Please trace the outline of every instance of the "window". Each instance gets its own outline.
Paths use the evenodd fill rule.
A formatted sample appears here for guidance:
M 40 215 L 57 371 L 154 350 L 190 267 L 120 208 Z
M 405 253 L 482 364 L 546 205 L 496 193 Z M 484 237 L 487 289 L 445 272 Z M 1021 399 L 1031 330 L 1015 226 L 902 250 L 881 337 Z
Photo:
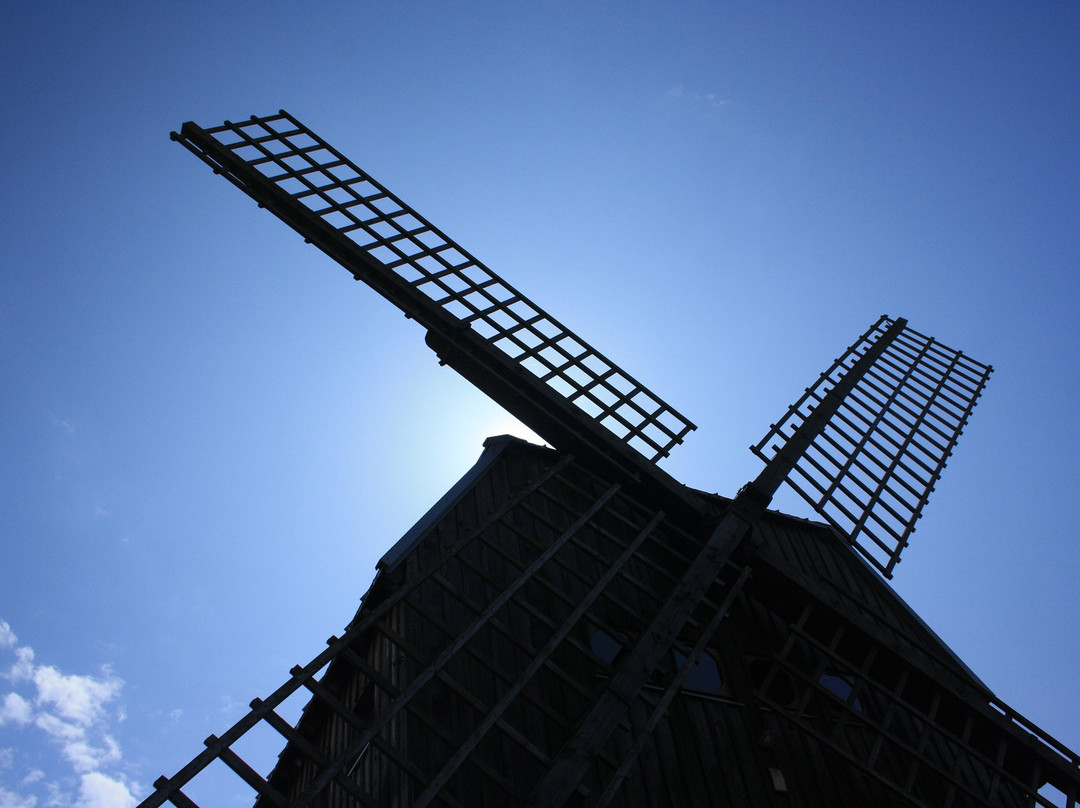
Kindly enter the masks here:
M 856 697 L 854 701 L 850 700 L 854 687 L 850 677 L 834 673 L 824 673 L 818 681 L 819 685 L 842 701 L 849 704 L 855 711 L 862 712 L 862 707 L 860 699 Z
M 709 693 L 719 693 L 723 687 L 723 682 L 719 666 L 711 653 L 703 651 L 696 663 L 693 663 L 684 680 L 683 688 Z M 688 662 L 688 655 L 676 648 L 673 652 L 676 668 L 680 669 Z
M 613 664 L 616 659 L 624 649 L 621 642 L 606 632 L 601 629 L 597 629 L 590 635 L 590 646 L 593 653 L 600 659 L 609 665 Z

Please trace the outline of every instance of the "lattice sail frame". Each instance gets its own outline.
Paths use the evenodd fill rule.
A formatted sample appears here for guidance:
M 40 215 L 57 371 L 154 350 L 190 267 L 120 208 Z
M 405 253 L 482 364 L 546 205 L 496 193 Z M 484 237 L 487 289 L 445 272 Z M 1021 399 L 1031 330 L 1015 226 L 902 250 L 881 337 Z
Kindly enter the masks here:
M 284 203 L 303 207 L 367 254 L 383 272 L 393 274 L 523 368 L 553 392 L 567 400 L 652 462 L 666 456 L 696 426 L 518 291 L 287 112 L 276 115 L 204 129 L 187 123 L 175 138 L 258 201 L 280 215 L 275 208 Z M 246 170 L 255 172 L 288 196 L 268 202 L 245 177 Z M 192 138 L 195 133 L 209 136 L 243 165 L 226 164 Z M 286 219 L 308 239 L 309 234 Z
M 902 551 L 993 369 L 905 326 L 854 387 L 788 476 L 786 481 L 886 577 L 890 577 Z M 751 450 L 764 461 L 770 461 L 825 396 L 869 348 L 877 342 L 896 321 L 884 315 L 824 373 Z

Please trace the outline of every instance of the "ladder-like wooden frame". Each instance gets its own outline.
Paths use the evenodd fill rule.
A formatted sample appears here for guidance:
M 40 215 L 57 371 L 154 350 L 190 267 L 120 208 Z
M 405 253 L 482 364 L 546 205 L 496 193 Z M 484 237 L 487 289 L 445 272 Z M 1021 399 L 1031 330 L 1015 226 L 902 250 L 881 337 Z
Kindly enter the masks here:
M 897 321 L 903 326 L 847 394 L 829 421 L 802 454 L 786 481 L 886 577 L 890 577 L 963 429 L 994 368 L 976 361 L 906 326 L 906 322 L 883 316 L 844 353 L 804 394 L 751 450 L 768 464 L 861 357 L 881 341 Z
M 189 121 L 173 137 L 347 268 L 359 280 L 363 280 L 443 339 L 458 343 L 454 348 L 475 351 L 477 343 L 456 339 L 455 328 L 466 329 L 534 377 L 538 396 L 561 397 L 652 462 L 666 456 L 696 426 L 516 289 L 296 119 L 284 111 L 274 115 L 204 129 Z M 543 425 L 530 423 L 529 414 L 512 408 L 512 412 L 549 440 Z M 441 357 L 454 367 L 453 356 Z

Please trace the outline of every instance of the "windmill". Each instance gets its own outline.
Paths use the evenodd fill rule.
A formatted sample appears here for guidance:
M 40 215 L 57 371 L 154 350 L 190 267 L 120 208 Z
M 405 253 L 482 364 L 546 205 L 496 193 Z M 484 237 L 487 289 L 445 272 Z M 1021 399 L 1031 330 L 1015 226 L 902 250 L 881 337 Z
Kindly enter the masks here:
M 381 559 L 375 580 L 348 628 L 246 715 L 172 777 L 162 777 L 142 806 L 196 806 L 184 789 L 213 764 L 234 773 L 258 806 L 524 805 L 529 806 L 748 805 L 1075 806 L 1080 794 L 1080 758 L 996 698 L 885 584 L 992 370 L 910 328 L 904 319 L 880 317 L 805 393 L 752 449 L 766 466 L 731 499 L 690 490 L 655 465 L 695 428 L 690 421 L 514 288 L 293 117 L 282 113 L 205 129 L 187 122 L 173 138 L 421 325 L 440 361 L 457 371 L 550 443 L 552 450 L 505 437 L 489 439 L 478 463 Z M 283 750 L 270 771 L 257 771 L 238 750 L 255 727 L 279 733 Z M 816 508 L 828 524 L 809 522 L 766 509 L 785 480 Z M 287 721 L 278 708 L 297 692 L 310 697 L 298 721 Z

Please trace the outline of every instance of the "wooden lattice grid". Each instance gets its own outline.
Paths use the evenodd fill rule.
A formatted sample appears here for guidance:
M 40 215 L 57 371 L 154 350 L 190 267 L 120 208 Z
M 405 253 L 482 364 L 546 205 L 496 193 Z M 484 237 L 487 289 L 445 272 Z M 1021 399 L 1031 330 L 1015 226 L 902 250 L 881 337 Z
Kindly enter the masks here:
M 227 175 L 266 206 L 295 205 L 316 216 L 389 272 L 408 283 L 415 292 L 436 304 L 534 376 L 550 390 L 563 397 L 652 461 L 666 456 L 696 426 L 521 293 L 284 110 L 275 115 L 199 130 L 243 164 L 241 168 L 230 164 Z M 240 175 L 244 168 L 255 172 L 285 194 L 274 201 L 260 196 Z M 188 123 L 175 137 L 218 170 L 226 173 L 212 156 L 186 136 L 198 128 Z
M 905 326 L 844 399 L 836 413 L 795 466 L 786 481 L 873 564 L 889 578 L 993 369 Z M 751 450 L 767 463 L 861 356 L 884 335 L 895 322 L 884 315 L 816 381 Z

